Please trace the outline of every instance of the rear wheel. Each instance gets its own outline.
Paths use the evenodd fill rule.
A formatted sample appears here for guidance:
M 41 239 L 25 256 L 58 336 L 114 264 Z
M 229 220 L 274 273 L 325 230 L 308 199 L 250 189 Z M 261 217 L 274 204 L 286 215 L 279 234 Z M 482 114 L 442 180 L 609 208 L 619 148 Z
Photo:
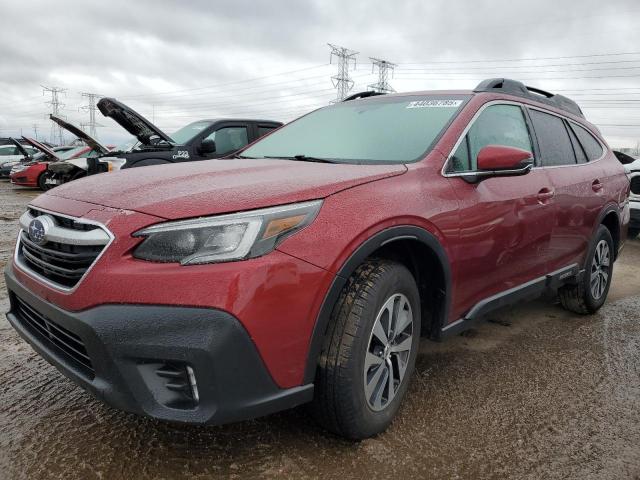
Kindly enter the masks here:
M 634 239 L 640 235 L 640 228 L 629 228 L 628 231 L 628 238 L 630 239 Z
M 611 283 L 614 255 L 614 243 L 610 232 L 605 226 L 600 225 L 597 231 L 595 239 L 588 253 L 583 278 L 575 285 L 567 285 L 559 289 L 559 299 L 564 308 L 570 311 L 581 314 L 589 314 L 594 313 L 602 307 L 606 300 Z
M 405 394 L 413 371 L 418 350 L 420 331 L 420 305 L 418 289 L 411 273 L 401 264 L 384 260 L 369 260 L 359 267 L 349 280 L 335 306 L 321 355 L 316 378 L 316 394 L 313 404 L 314 414 L 319 423 L 330 431 L 349 438 L 358 440 L 378 434 L 389 426 L 398 410 Z

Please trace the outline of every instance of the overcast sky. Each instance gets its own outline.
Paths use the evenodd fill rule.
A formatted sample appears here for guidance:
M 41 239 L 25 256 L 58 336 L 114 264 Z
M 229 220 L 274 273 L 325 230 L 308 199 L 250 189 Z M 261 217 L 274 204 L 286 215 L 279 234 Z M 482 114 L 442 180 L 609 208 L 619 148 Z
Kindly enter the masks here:
M 504 76 L 524 80 L 527 84 L 574 98 L 583 108 L 588 118 L 599 126 L 612 146 L 635 146 L 640 139 L 640 4 L 639 0 L 523 1 L 456 0 L 402 1 L 226 1 L 54 1 L 4 0 L 0 22 L 0 135 L 34 135 L 34 123 L 42 140 L 50 137 L 49 109 L 41 85 L 67 88 L 61 99 L 67 119 L 78 124 L 88 121 L 80 92 L 92 92 L 121 99 L 170 133 L 190 121 L 223 116 L 251 116 L 287 121 L 336 98 L 330 78 L 337 66 L 329 64 L 329 42 L 358 51 L 357 62 L 352 71 L 356 92 L 377 81 L 368 57 L 379 57 L 398 64 L 390 83 L 398 91 L 450 88 L 472 89 L 481 79 Z M 99 114 L 99 139 L 116 144 L 128 138 L 125 131 Z

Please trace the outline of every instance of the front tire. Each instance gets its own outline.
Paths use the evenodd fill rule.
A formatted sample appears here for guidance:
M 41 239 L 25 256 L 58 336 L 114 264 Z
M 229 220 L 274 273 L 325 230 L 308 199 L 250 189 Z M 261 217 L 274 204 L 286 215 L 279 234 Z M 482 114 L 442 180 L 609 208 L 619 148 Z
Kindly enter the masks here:
M 612 276 L 614 255 L 614 243 L 610 232 L 604 225 L 600 225 L 587 256 L 583 278 L 575 285 L 567 285 L 559 289 L 559 299 L 564 308 L 577 314 L 592 314 L 598 311 L 605 302 L 610 288 Z
M 629 228 L 628 231 L 628 238 L 632 240 L 633 239 L 634 239 L 640 235 L 640 228 Z
M 334 308 L 320 358 L 316 378 L 316 393 L 312 407 L 315 417 L 322 426 L 332 432 L 357 441 L 383 432 L 390 425 L 400 406 L 413 372 L 418 350 L 420 331 L 420 299 L 416 282 L 407 268 L 396 262 L 372 259 L 362 264 L 349 279 Z

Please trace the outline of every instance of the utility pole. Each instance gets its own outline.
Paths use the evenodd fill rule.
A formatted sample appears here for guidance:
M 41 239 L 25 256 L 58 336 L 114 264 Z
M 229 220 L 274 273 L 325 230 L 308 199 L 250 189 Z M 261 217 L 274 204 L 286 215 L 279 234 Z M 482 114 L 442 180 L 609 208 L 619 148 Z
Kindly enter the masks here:
M 372 57 L 369 57 L 372 63 L 372 73 L 377 66 L 378 70 L 378 82 L 370 85 L 367 87 L 379 93 L 393 93 L 395 91 L 389 82 L 389 71 L 392 75 L 396 64 L 388 62 L 388 61 Z
M 37 124 L 33 124 L 33 128 L 35 139 L 38 140 L 38 126 Z
M 353 80 L 349 76 L 349 67 L 352 62 L 355 69 L 356 62 L 356 55 L 360 53 L 349 49 L 331 44 L 327 44 L 331 48 L 330 59 L 330 63 L 333 63 L 333 57 L 337 58 L 338 71 L 337 75 L 331 77 L 332 82 L 337 91 L 336 101 L 340 102 L 346 97 L 348 92 L 353 88 L 354 84 Z
M 97 111 L 96 103 L 97 103 L 96 99 L 102 95 L 98 95 L 100 94 L 83 92 L 81 94 L 82 98 L 87 98 L 87 104 L 79 108 L 89 112 L 89 122 L 85 125 L 89 127 L 89 135 L 94 138 L 97 138 L 97 132 L 96 127 L 100 126 L 96 121 L 96 109 Z
M 46 92 L 51 94 L 51 100 L 44 103 L 51 105 L 52 110 L 51 114 L 59 118 L 60 109 L 65 105 L 60 103 L 59 97 L 61 93 L 65 93 L 67 89 L 65 89 L 58 87 L 50 87 L 42 86 L 43 90 L 43 96 Z M 53 144 L 64 145 L 64 140 L 62 127 L 52 122 L 51 133 L 51 141 Z

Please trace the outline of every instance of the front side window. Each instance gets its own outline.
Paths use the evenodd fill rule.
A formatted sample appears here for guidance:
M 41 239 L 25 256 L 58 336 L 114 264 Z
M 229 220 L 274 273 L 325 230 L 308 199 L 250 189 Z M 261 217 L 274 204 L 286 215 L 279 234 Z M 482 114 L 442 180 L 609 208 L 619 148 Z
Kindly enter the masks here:
M 489 145 L 496 145 L 520 148 L 529 152 L 533 151 L 530 137 L 527 126 L 521 107 L 516 105 L 503 105 L 499 104 L 487 107 L 477 118 L 452 156 L 448 168 L 448 172 L 465 172 L 477 170 L 477 156 L 482 148 Z
M 242 152 L 242 157 L 263 158 L 277 158 L 314 157 L 337 163 L 408 163 L 420 160 L 424 157 L 441 133 L 462 108 L 469 95 L 413 95 L 409 96 L 382 96 L 362 101 L 347 101 L 317 110 L 279 129 Z
M 589 161 L 595 160 L 601 157 L 603 153 L 602 145 L 594 138 L 594 136 L 581 126 L 571 123 L 571 127 L 577 136 L 585 151 Z
M 248 144 L 248 136 L 246 127 L 225 127 L 217 130 L 208 136 L 205 140 L 214 140 L 216 148 L 215 153 L 217 155 L 224 155 L 240 149 Z
M 531 118 L 540 149 L 542 166 L 556 166 L 576 164 L 576 159 L 571 141 L 562 118 L 536 110 L 530 110 Z

